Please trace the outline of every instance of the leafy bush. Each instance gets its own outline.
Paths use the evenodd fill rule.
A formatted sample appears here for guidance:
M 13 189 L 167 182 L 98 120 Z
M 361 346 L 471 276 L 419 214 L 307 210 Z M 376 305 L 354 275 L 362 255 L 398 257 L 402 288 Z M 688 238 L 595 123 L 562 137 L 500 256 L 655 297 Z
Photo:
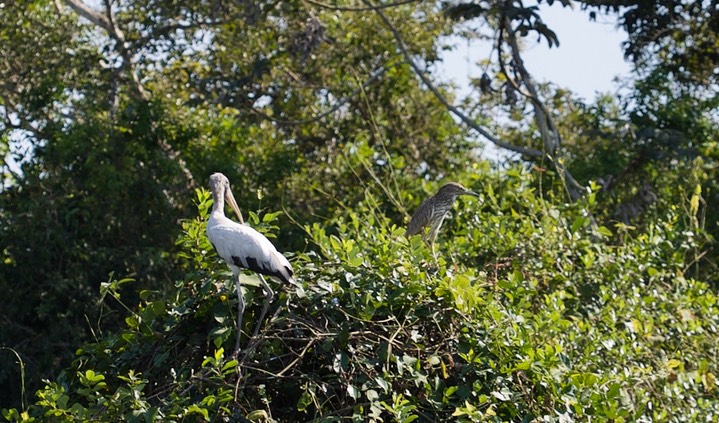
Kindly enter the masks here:
M 128 305 L 125 329 L 79 348 L 74 365 L 56 381 L 48 381 L 28 410 L 2 410 L 9 421 L 129 420 L 140 421 L 246 419 L 252 421 L 452 421 L 548 421 L 557 419 L 631 421 L 709 421 L 719 417 L 716 332 L 719 325 L 718 299 L 705 283 L 686 276 L 705 241 L 702 233 L 687 231 L 673 208 L 643 232 L 626 227 L 620 243 L 609 230 L 591 223 L 592 194 L 585 204 L 556 204 L 535 195 L 533 175 L 512 168 L 502 175 L 477 170 L 464 176 L 464 184 L 484 193 L 482 200 L 460 200 L 439 239 L 436 258 L 419 237 L 405 239 L 403 229 L 383 214 L 376 194 L 368 190 L 362 202 L 330 221 L 303 226 L 316 250 L 290 254 L 301 288 L 283 289 L 258 339 L 242 339 L 242 350 L 236 359 L 228 354 L 235 338 L 233 289 L 228 269 L 213 253 L 203 231 L 210 203 L 207 191 L 198 191 L 198 218 L 183 223 L 184 234 L 177 240 L 187 272 L 170 297 L 142 290 L 138 306 Z M 271 235 L 277 213 L 251 213 L 251 223 Z M 247 276 L 245 295 L 255 300 L 246 313 L 258 314 L 261 295 L 255 278 Z M 130 280 L 112 280 L 102 286 L 101 294 L 121 300 L 119 287 Z M 245 315 L 243 333 L 250 333 L 256 323 Z

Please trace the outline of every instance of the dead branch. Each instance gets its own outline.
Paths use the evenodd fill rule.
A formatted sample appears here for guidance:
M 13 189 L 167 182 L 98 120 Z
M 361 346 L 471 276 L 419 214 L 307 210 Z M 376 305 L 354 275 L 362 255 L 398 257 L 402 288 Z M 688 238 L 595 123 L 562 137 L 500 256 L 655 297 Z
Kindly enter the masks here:
M 135 66 L 132 59 L 133 54 L 122 30 L 116 25 L 109 1 L 105 1 L 106 17 L 89 7 L 81 0 L 64 0 L 78 15 L 83 17 L 102 29 L 115 41 L 117 51 L 123 59 L 122 69 L 125 69 L 129 73 L 131 81 L 132 93 L 136 99 L 143 101 L 149 101 L 150 97 L 142 84 Z M 169 159 L 177 163 L 186 180 L 186 188 L 193 189 L 196 185 L 194 178 L 185 161 L 180 156 L 180 152 L 175 150 L 172 146 L 163 139 L 158 136 L 158 145 Z M 172 203 L 174 203 L 171 198 L 167 199 Z M 155 123 L 153 129 L 158 129 Z
M 549 117 L 542 103 L 538 101 L 537 92 L 526 69 L 523 65 L 520 57 L 514 58 L 519 60 L 518 64 L 523 70 L 520 76 L 529 78 L 530 83 L 525 85 L 529 91 L 529 95 L 537 100 L 535 104 L 535 114 L 539 125 L 544 127 L 543 136 L 552 128 L 554 135 L 548 135 L 544 144 L 554 147 L 549 151 L 541 151 L 536 149 L 514 145 L 499 139 L 491 134 L 467 116 L 459 109 L 448 102 L 448 101 L 429 79 L 411 57 L 401 35 L 395 26 L 379 8 L 374 10 L 392 33 L 405 59 L 426 86 L 445 107 L 465 124 L 479 133 L 484 137 L 497 146 L 526 156 L 543 159 L 552 163 L 564 181 L 571 199 L 576 200 L 581 197 L 584 189 L 564 166 L 556 155 L 551 153 L 557 151 L 558 141 L 558 135 L 553 123 L 548 121 Z M 362 0 L 367 6 L 372 6 L 370 0 Z
M 427 77 L 424 72 L 414 61 L 411 57 L 407 49 L 402 36 L 394 25 L 387 17 L 381 9 L 374 8 L 374 10 L 392 33 L 406 61 L 412 68 L 422 81 L 433 94 L 441 104 L 468 126 L 476 131 L 488 140 L 499 147 L 506 149 L 510 151 L 531 157 L 543 157 L 546 155 L 541 151 L 536 149 L 514 145 L 499 139 L 480 126 L 456 107 L 451 104 Z M 369 7 L 373 7 L 369 0 L 361 0 Z
M 366 88 L 375 82 L 389 70 L 399 65 L 397 64 L 391 64 L 389 65 L 383 66 L 376 70 L 371 75 L 361 86 L 357 88 L 351 93 L 341 98 L 331 107 L 327 110 L 316 115 L 310 118 L 295 120 L 288 120 L 276 118 L 265 113 L 260 110 L 250 106 L 250 110 L 262 118 L 270 121 L 284 125 L 301 125 L 316 122 L 336 112 L 344 105 L 357 96 Z
M 521 57 L 520 51 L 515 32 L 511 28 L 511 23 L 505 15 L 502 19 L 502 27 L 506 30 L 508 43 L 510 47 L 513 60 L 522 81 L 527 90 L 527 95 L 533 105 L 535 112 L 535 120 L 542 136 L 546 155 L 549 160 L 554 166 L 557 172 L 563 180 L 570 198 L 575 201 L 582 197 L 585 190 L 562 163 L 558 156 L 561 139 L 558 130 L 555 125 L 543 102 L 539 99 L 539 95 L 534 83 L 533 79 L 527 70 Z M 501 56 L 501 49 L 498 54 Z
M 417 0 L 400 0 L 396 2 L 373 6 L 361 7 L 337 6 L 321 2 L 317 0 L 303 0 L 308 3 L 321 8 L 338 11 L 350 11 L 354 12 L 363 11 L 377 10 L 387 8 L 394 7 L 411 3 L 419 1 Z
M 507 35 L 507 41 L 510 47 L 513 61 L 527 92 L 522 91 L 518 85 L 514 83 L 516 89 L 525 96 L 529 98 L 535 110 L 535 120 L 543 137 L 545 150 L 546 153 L 553 157 L 556 156 L 559 145 L 559 135 L 548 112 L 543 103 L 540 99 L 532 77 L 527 70 L 522 59 L 515 32 L 511 28 L 511 24 L 508 18 L 504 17 L 502 21 L 502 28 Z M 506 69 L 504 72 L 510 81 L 514 80 L 506 73 Z M 499 52 L 501 54 L 501 48 Z

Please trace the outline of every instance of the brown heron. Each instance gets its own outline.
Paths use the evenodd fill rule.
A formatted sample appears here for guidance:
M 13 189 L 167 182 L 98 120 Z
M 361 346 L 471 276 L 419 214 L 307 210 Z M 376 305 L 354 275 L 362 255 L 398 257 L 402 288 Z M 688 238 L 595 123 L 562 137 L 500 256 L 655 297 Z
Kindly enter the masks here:
M 265 301 L 256 326 L 252 336 L 257 335 L 262 321 L 275 294 L 262 275 L 273 276 L 286 283 L 294 283 L 292 267 L 286 258 L 280 254 L 268 239 L 263 235 L 243 222 L 241 213 L 232 193 L 228 178 L 220 173 L 214 173 L 210 178 L 210 186 L 214 202 L 212 210 L 207 225 L 207 236 L 220 257 L 228 264 L 232 271 L 238 297 L 237 337 L 234 355 L 239 352 L 242 317 L 244 309 L 244 301 L 239 280 L 239 275 L 242 269 L 248 269 L 258 273 L 265 295 Z M 239 218 L 240 223 L 235 222 L 225 216 L 224 211 L 225 199 Z
M 407 228 L 405 235 L 407 237 L 423 232 L 429 225 L 429 233 L 423 233 L 423 238 L 429 242 L 434 254 L 434 242 L 436 238 L 443 221 L 452 207 L 457 197 L 463 195 L 468 195 L 479 197 L 479 194 L 467 189 L 458 183 L 451 182 L 442 186 L 437 193 L 423 201 L 412 216 Z

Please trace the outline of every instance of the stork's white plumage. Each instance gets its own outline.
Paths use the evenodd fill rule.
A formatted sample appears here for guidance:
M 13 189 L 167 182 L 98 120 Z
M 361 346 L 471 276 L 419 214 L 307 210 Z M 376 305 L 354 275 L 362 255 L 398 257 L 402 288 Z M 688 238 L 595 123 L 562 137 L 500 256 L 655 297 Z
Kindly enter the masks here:
M 232 193 L 228 178 L 221 173 L 214 173 L 210 178 L 210 187 L 214 202 L 212 210 L 207 225 L 207 236 L 219 255 L 231 268 L 238 295 L 238 330 L 236 343 L 235 354 L 239 353 L 239 346 L 244 302 L 239 281 L 239 275 L 243 268 L 257 272 L 265 292 L 265 302 L 253 334 L 256 336 L 274 294 L 262 275 L 273 276 L 286 283 L 294 283 L 292 267 L 286 258 L 280 254 L 268 239 L 263 235 L 244 223 L 241 213 Z M 240 223 L 235 222 L 225 216 L 224 211 L 225 199 L 238 216 Z

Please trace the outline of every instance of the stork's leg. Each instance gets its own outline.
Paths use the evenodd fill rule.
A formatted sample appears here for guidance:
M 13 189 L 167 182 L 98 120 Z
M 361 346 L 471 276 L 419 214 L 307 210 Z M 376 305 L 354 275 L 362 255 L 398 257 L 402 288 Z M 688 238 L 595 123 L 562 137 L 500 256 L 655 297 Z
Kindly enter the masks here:
M 265 294 L 265 301 L 262 309 L 255 329 L 253 332 L 253 338 L 257 336 L 259 332 L 260 327 L 265 316 L 269 308 L 271 302 L 274 296 L 274 292 L 261 274 L 258 274 L 264 290 Z
M 236 287 L 238 297 L 238 301 L 237 312 L 238 313 L 237 320 L 237 331 L 236 344 L 234 354 L 234 356 L 237 356 L 240 350 L 240 340 L 241 336 L 242 322 L 244 307 L 244 301 L 239 280 L 239 274 L 235 274 L 233 277 Z

